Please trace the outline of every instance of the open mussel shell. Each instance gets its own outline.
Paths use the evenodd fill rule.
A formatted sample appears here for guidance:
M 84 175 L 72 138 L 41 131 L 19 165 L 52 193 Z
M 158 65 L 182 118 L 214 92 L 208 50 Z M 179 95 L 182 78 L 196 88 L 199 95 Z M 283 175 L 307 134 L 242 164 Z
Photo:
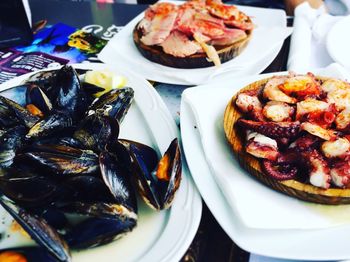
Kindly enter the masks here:
M 64 175 L 90 174 L 94 174 L 98 169 L 98 157 L 93 151 L 89 150 L 84 150 L 66 146 L 52 145 L 36 145 L 31 152 L 26 152 L 24 155 L 28 158 L 34 161 L 47 170 L 52 172 L 49 174 Z
M 40 120 L 40 118 L 30 113 L 28 110 L 17 103 L 9 99 L 2 96 L 0 96 L 0 104 L 4 107 L 5 107 L 15 115 L 19 121 L 27 127 L 30 128 L 36 123 Z
M 167 150 L 159 162 L 155 174 L 157 178 L 158 183 L 157 187 L 160 201 L 162 204 L 162 208 L 168 208 L 171 206 L 175 193 L 178 189 L 180 185 L 182 170 L 182 166 L 181 155 L 179 145 L 176 137 L 171 143 Z
M 31 127 L 26 136 L 28 138 L 40 138 L 50 136 L 71 128 L 74 124 L 74 120 L 71 115 L 64 112 L 59 111 L 55 111 L 55 112 L 49 115 Z
M 53 94 L 55 93 L 54 90 L 54 84 L 56 76 L 57 76 L 58 70 L 54 70 L 38 72 L 30 76 L 24 83 L 25 84 L 34 84 L 40 87 L 48 96 L 51 99 L 55 97 Z
M 45 93 L 38 85 L 32 84 L 28 86 L 26 90 L 26 101 L 27 107 L 28 109 L 28 105 L 33 105 L 41 111 L 44 115 L 48 115 L 52 109 L 53 108 L 52 103 L 48 97 Z
M 89 108 L 89 112 L 97 112 L 102 113 L 116 119 L 120 124 L 128 111 L 130 107 L 134 97 L 134 90 L 129 87 L 125 87 L 120 89 L 113 89 L 110 91 L 97 98 Z
M 112 220 L 96 218 L 90 218 L 73 227 L 65 236 L 66 241 L 71 247 L 79 249 L 90 247 L 93 247 L 105 244 L 113 241 L 113 240 L 130 231 L 136 226 L 136 219 Z
M 80 142 L 84 147 L 95 151 L 96 152 L 100 152 L 104 150 L 107 143 L 111 143 L 116 140 L 119 134 L 119 126 L 118 122 L 114 119 L 110 117 L 99 114 L 93 114 L 88 116 L 84 119 L 82 121 L 78 126 L 76 130 L 73 135 L 73 139 L 74 138 Z
M 132 159 L 132 163 L 134 180 L 134 184 L 138 189 L 141 196 L 148 205 L 154 209 L 159 210 L 170 207 L 175 194 L 179 186 L 181 178 L 181 171 L 182 167 L 181 162 L 181 157 L 177 139 L 174 139 L 166 151 L 164 155 L 158 163 L 157 167 L 154 166 L 154 160 L 150 161 L 149 158 L 154 159 L 153 154 L 146 146 L 138 143 L 130 143 L 128 148 Z
M 7 130 L 0 138 L 0 167 L 3 168 L 11 166 L 16 155 L 17 150 L 19 150 L 23 145 L 25 141 L 26 128 L 23 126 L 19 125 L 19 126 L 14 127 Z
M 122 205 L 133 212 L 137 212 L 137 204 L 134 190 L 131 184 L 129 170 L 123 166 L 123 158 L 119 158 L 115 155 L 113 155 L 106 151 L 102 151 L 99 156 L 99 159 L 101 174 L 103 180 L 106 186 L 110 192 L 113 196 L 116 202 Z M 119 155 L 123 155 L 120 152 Z
M 125 140 L 119 140 L 129 151 L 131 159 L 131 166 L 132 180 L 134 185 L 137 189 L 140 195 L 147 205 L 148 205 L 154 209 L 160 210 L 162 206 L 157 195 L 157 184 L 155 179 L 152 174 L 152 170 L 156 167 L 158 161 L 158 157 L 156 151 L 152 148 L 146 145 L 139 143 L 131 141 Z
M 56 262 L 57 260 L 47 252 L 44 248 L 38 247 L 20 247 L 22 248 L 18 248 L 2 249 L 0 252 L 0 261 L 5 262 Z
M 22 208 L 3 198 L 0 198 L 0 203 L 9 214 L 15 219 L 17 223 L 21 225 L 26 232 L 42 247 L 50 253 L 56 260 L 61 261 L 71 261 L 71 259 L 68 247 L 66 243 L 59 235 L 45 220 L 34 215 Z

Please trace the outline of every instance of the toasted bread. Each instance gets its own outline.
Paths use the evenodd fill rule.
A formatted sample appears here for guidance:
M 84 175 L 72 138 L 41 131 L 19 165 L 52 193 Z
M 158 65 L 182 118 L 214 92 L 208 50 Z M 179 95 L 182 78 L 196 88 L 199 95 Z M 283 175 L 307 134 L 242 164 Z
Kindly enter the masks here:
M 136 46 L 142 55 L 149 60 L 153 62 L 161 64 L 166 66 L 178 68 L 200 68 L 209 67 L 214 65 L 212 61 L 208 61 L 208 59 L 205 53 L 198 53 L 191 55 L 187 57 L 178 57 L 168 54 L 164 52 L 161 46 L 154 45 L 152 46 L 148 46 L 142 43 L 140 40 L 142 36 L 142 31 L 138 29 L 138 26 L 135 26 L 133 33 L 133 39 Z M 247 37 L 231 45 L 225 46 L 214 46 L 218 53 L 220 59 L 222 63 L 226 62 L 239 55 L 247 45 L 250 39 L 252 34 L 252 30 L 246 31 Z

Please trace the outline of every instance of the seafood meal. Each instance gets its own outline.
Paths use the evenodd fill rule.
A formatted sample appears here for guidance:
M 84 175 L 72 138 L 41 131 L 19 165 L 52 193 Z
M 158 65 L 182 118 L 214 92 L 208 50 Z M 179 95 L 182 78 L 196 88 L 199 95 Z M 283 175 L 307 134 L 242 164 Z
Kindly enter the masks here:
M 179 146 L 176 137 L 170 144 L 163 156 L 159 159 L 157 151 L 151 147 L 136 141 L 119 138 L 119 128 L 123 123 L 123 118 L 133 105 L 134 91 L 131 87 L 107 88 L 95 85 L 81 80 L 92 71 L 85 70 L 77 71 L 70 66 L 64 66 L 60 69 L 36 73 L 25 80 L 22 84 L 11 89 L 16 93 L 16 101 L 0 95 L 0 203 L 19 225 L 40 247 L 11 248 L 0 253 L 0 262 L 18 258 L 10 261 L 71 261 L 70 249 L 83 249 L 108 243 L 133 229 L 138 222 L 137 194 L 154 210 L 168 209 L 180 184 L 182 167 Z
M 181 68 L 198 68 L 207 67 L 215 65 L 218 66 L 222 63 L 230 60 L 239 54 L 246 46 L 252 34 L 254 25 L 249 17 L 235 6 L 223 4 L 220 0 L 191 0 L 179 5 L 166 2 L 161 2 L 150 6 L 145 12 L 144 18 L 138 23 L 134 29 L 133 34 L 134 43 L 143 56 L 152 61 L 161 64 L 172 67 Z
M 238 92 L 227 105 L 224 118 L 224 127 L 226 136 L 241 165 L 262 182 L 279 191 L 306 201 L 327 204 L 341 204 L 350 203 L 350 84 L 337 79 L 315 76 L 311 73 L 301 75 L 290 73 L 286 75 L 278 75 L 252 83 Z

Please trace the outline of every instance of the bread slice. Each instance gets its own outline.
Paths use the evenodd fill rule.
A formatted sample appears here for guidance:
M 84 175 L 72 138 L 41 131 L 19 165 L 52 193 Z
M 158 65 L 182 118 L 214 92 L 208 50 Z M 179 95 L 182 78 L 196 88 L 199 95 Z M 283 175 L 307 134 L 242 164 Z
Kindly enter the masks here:
M 238 110 L 235 103 L 237 97 L 240 93 L 252 90 L 261 90 L 270 78 L 267 78 L 250 84 L 242 89 L 235 95 L 232 98 L 229 102 L 225 110 L 224 117 L 224 129 L 226 138 L 230 145 L 233 152 L 237 158 L 241 166 L 247 170 L 253 176 L 266 185 L 278 191 L 288 195 L 305 201 L 317 203 L 334 205 L 341 204 L 350 204 L 350 189 L 344 189 L 336 188 L 324 189 L 292 179 L 291 180 L 279 181 L 272 178 L 264 174 L 261 168 L 261 161 L 245 151 L 245 135 L 234 126 L 236 122 L 242 115 Z M 330 78 L 320 77 L 315 78 L 322 82 Z
M 161 64 L 166 66 L 178 68 L 201 68 L 213 66 L 213 62 L 208 61 L 206 54 L 202 53 L 194 54 L 185 58 L 181 57 L 176 57 L 172 55 L 164 53 L 161 47 L 156 45 L 152 46 L 148 46 L 143 44 L 140 40 L 142 36 L 142 31 L 138 29 L 138 25 L 136 25 L 133 31 L 133 39 L 136 46 L 142 55 L 149 60 L 153 62 Z M 252 34 L 252 30 L 246 31 L 247 37 L 231 45 L 225 46 L 215 46 L 220 58 L 221 62 L 222 63 L 226 62 L 239 55 L 247 45 L 250 39 Z

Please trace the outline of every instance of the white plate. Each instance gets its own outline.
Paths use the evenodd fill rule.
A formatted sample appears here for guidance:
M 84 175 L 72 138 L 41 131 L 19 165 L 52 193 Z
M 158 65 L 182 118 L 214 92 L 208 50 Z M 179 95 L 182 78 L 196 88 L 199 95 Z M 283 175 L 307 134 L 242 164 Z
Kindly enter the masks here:
M 329 53 L 333 60 L 341 64 L 349 70 L 350 70 L 350 38 L 349 34 L 350 22 L 350 15 L 339 21 L 333 26 L 328 34 L 326 42 L 326 46 Z
M 181 69 L 164 66 L 150 61 L 144 57 L 137 49 L 133 41 L 132 34 L 134 27 L 143 17 L 144 12 L 136 17 L 130 22 L 116 35 L 112 38 L 104 49 L 99 53 L 99 59 L 107 63 L 120 65 L 138 74 L 147 79 L 171 84 L 196 85 L 217 79 L 223 75 L 240 76 L 260 73 L 270 64 L 277 55 L 283 43 L 283 41 L 291 32 L 286 26 L 286 15 L 283 10 L 259 8 L 243 6 L 238 6 L 242 11 L 251 16 L 253 21 L 257 26 L 253 33 L 252 38 L 248 45 L 239 56 L 221 65 L 219 69 L 213 67 L 194 69 Z M 182 3 L 178 1 L 174 3 Z
M 221 226 L 237 245 L 250 252 L 261 255 L 272 257 L 290 259 L 319 260 L 324 260 L 345 259 L 350 258 L 350 251 L 347 244 L 350 240 L 348 232 L 350 225 L 344 225 L 336 227 L 321 229 L 273 229 L 275 230 L 268 229 L 248 228 L 242 220 L 240 216 L 227 200 L 222 189 L 216 182 L 215 175 L 211 172 L 211 168 L 207 163 L 196 121 L 191 109 L 187 103 L 182 100 L 181 107 L 181 132 L 185 154 L 191 173 L 204 200 Z M 242 79 L 228 79 L 215 83 L 215 86 L 209 85 L 192 88 L 193 92 L 198 89 L 197 95 L 201 98 L 199 90 L 211 92 L 215 89 L 219 93 L 223 90 L 232 89 L 226 94 L 228 101 L 234 93 L 246 84 L 262 78 L 270 76 L 272 74 Z M 235 168 L 227 175 L 242 173 L 240 166 L 237 164 Z M 247 178 L 251 179 L 256 186 L 265 187 L 264 185 L 256 181 L 247 174 Z M 245 188 L 246 194 L 254 194 L 254 189 L 250 188 Z M 228 146 L 224 138 L 218 138 L 219 143 L 223 143 L 223 146 Z M 264 207 L 258 207 L 264 212 L 269 212 L 269 209 L 264 210 Z M 276 192 L 276 197 L 282 197 L 282 195 Z M 218 119 L 213 119 L 219 126 Z M 231 153 L 229 158 L 232 159 Z M 257 208 L 253 206 L 250 208 Z
M 73 252 L 73 262 L 104 261 L 152 261 L 178 261 L 188 248 L 198 228 L 202 209 L 201 198 L 190 177 L 185 162 L 183 168 L 183 178 L 171 209 L 159 212 L 155 212 L 139 201 L 139 218 L 137 227 L 130 233 L 121 238 L 107 245 L 78 252 Z M 178 129 L 167 108 L 155 90 L 147 81 L 120 67 L 101 64 L 84 64 L 75 66 L 76 68 L 97 70 L 106 68 L 127 77 L 128 81 L 127 85 L 133 88 L 135 92 L 135 100 L 121 126 L 120 137 L 127 138 L 142 142 L 158 149 L 163 154 L 172 139 L 178 135 Z M 25 75 L 12 80 L 0 86 L 0 92 L 18 84 L 29 76 Z M 5 248 L 12 241 L 16 241 L 18 234 L 12 234 L 10 239 L 5 237 L 0 242 L 0 249 Z M 4 229 L 4 225 L 0 224 L 0 233 Z

